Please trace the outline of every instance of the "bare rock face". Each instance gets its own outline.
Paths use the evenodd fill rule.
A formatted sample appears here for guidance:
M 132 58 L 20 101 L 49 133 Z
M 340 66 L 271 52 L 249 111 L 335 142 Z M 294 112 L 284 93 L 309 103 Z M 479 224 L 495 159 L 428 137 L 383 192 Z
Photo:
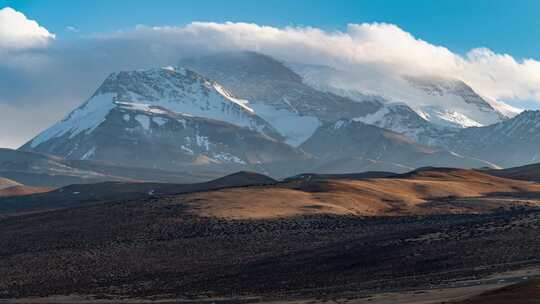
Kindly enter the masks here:
M 372 170 L 386 170 L 396 172 L 402 172 L 414 168 L 427 166 L 473 168 L 491 165 L 487 162 L 462 156 L 443 149 L 430 147 L 416 143 L 404 135 L 360 122 L 352 120 L 342 120 L 321 126 L 313 136 L 300 147 L 304 150 L 325 161 L 317 172 L 339 173 L 343 172 L 348 173 Z
M 540 111 L 525 111 L 513 118 L 493 125 L 463 129 L 456 133 L 439 139 L 437 143 L 440 146 L 459 153 L 482 159 L 496 164 L 502 167 L 511 167 L 540 162 L 540 118 Z

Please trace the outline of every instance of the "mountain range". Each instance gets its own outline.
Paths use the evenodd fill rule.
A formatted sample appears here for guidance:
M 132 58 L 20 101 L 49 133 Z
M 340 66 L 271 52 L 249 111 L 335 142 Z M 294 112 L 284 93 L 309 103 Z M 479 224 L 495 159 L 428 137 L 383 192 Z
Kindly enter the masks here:
M 279 61 L 269 56 L 253 52 L 229 52 L 194 58 L 181 59 L 178 66 L 112 73 L 91 97 L 63 119 L 22 146 L 19 150 L 50 155 L 69 161 L 105 162 L 111 166 L 130 168 L 147 168 L 159 171 L 189 172 L 211 177 L 242 170 L 256 171 L 280 178 L 305 172 L 340 173 L 371 171 L 405 172 L 418 167 L 433 166 L 468 168 L 497 168 L 523 165 L 536 162 L 540 141 L 538 134 L 539 111 L 526 111 L 518 114 L 516 109 L 477 94 L 472 87 L 460 80 L 431 77 L 402 77 L 395 88 L 387 92 L 374 90 L 365 91 L 337 86 L 346 74 L 328 67 L 298 65 Z

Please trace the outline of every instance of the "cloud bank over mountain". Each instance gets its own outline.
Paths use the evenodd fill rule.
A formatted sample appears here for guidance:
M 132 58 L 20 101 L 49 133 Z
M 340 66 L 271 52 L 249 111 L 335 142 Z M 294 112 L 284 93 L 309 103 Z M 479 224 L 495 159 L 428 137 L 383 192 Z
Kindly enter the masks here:
M 482 94 L 495 99 L 534 100 L 540 102 L 540 62 L 533 59 L 518 60 L 507 54 L 498 54 L 486 48 L 475 48 L 463 55 L 457 54 L 442 46 L 431 44 L 416 37 L 395 25 L 382 23 L 349 24 L 346 32 L 327 32 L 317 28 L 307 27 L 293 27 L 279 28 L 243 23 L 225 23 L 195 22 L 183 27 L 149 27 L 139 26 L 132 32 L 117 33 L 109 39 L 134 39 L 139 38 L 158 45 L 160 40 L 173 48 L 177 43 L 192 49 L 200 48 L 207 50 L 250 50 L 265 53 L 284 60 L 302 63 L 327 65 L 339 69 L 352 70 L 391 77 L 397 75 L 432 75 L 456 78 L 466 81 Z
M 182 26 L 165 26 L 153 27 L 142 25 L 126 30 L 109 33 L 96 33 L 86 36 L 80 35 L 66 39 L 53 33 L 21 13 L 9 8 L 0 9 L 0 53 L 9 52 L 9 56 L 0 56 L 0 107 L 11 109 L 1 112 L 1 116 L 10 115 L 10 119 L 0 117 L 0 128 L 5 129 L 9 127 L 5 121 L 34 117 L 33 126 L 10 135 L 9 139 L 0 134 L 0 146 L 17 146 L 42 129 L 61 117 L 72 108 L 91 95 L 93 90 L 110 72 L 176 64 L 181 57 L 224 51 L 247 50 L 260 52 L 288 62 L 323 65 L 348 72 L 347 85 L 353 87 L 360 82 L 364 86 L 391 84 L 394 78 L 404 75 L 418 76 L 425 75 L 450 77 L 464 80 L 483 96 L 501 100 L 512 100 L 515 104 L 535 102 L 540 103 L 540 61 L 533 59 L 517 59 L 508 54 L 499 54 L 482 47 L 473 49 L 464 54 L 458 54 L 442 46 L 432 44 L 417 37 L 396 25 L 383 23 L 349 24 L 345 31 L 327 31 L 312 27 L 288 27 L 280 28 L 249 23 L 233 23 L 195 22 Z M 43 109 L 47 109 L 48 113 L 42 116 Z

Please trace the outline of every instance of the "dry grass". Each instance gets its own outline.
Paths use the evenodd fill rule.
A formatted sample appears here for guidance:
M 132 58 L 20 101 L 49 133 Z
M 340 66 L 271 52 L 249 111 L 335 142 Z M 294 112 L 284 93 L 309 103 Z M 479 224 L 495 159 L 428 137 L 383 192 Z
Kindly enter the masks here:
M 25 186 L 19 185 L 21 186 L 15 186 L 2 189 L 0 189 L 0 197 L 20 196 L 47 192 L 51 191 L 55 188 L 41 187 L 33 187 Z
M 12 180 L 0 177 L 0 197 L 16 196 L 47 192 L 52 190 L 52 188 L 44 187 L 32 187 L 23 185 Z
M 267 186 L 227 189 L 186 195 L 182 199 L 189 203 L 193 211 L 201 215 L 232 219 L 255 219 L 288 217 L 306 214 L 350 214 L 371 216 L 378 215 L 395 215 L 470 212 L 460 207 L 449 204 L 442 208 L 426 208 L 426 204 L 433 201 L 469 198 L 480 198 L 493 193 L 500 192 L 516 193 L 540 191 L 540 184 L 500 178 L 469 170 L 435 170 L 431 171 L 423 171 L 392 178 L 383 178 L 352 180 L 295 181 L 275 186 Z M 477 205 L 471 212 L 492 208 L 494 205 L 486 206 Z

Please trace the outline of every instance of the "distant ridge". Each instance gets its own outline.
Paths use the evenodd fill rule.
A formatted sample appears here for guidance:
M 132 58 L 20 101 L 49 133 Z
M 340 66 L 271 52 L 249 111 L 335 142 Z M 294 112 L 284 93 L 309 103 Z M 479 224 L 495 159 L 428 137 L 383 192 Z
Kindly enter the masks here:
M 123 200 L 149 199 L 166 196 L 227 188 L 243 187 L 256 185 L 259 186 L 275 184 L 277 181 L 264 175 L 256 173 L 242 171 L 203 183 L 183 184 L 148 183 L 140 182 L 107 182 L 101 183 L 72 185 L 60 188 L 50 192 L 33 194 L 29 192 L 27 196 L 0 198 L 0 214 L 24 213 L 81 206 L 87 204 Z
M 85 160 L 68 160 L 55 156 L 40 153 L 0 148 L 0 176 L 4 177 L 28 186 L 47 187 L 61 187 L 73 184 L 83 184 L 110 181 L 132 182 L 137 181 L 150 181 L 168 183 L 193 183 L 211 180 L 223 174 L 210 171 L 204 172 L 192 172 L 187 170 L 169 171 L 147 168 L 119 166 L 106 162 L 100 162 Z
M 515 179 L 522 180 L 540 182 L 540 163 L 533 164 L 522 166 L 496 170 L 490 169 L 486 169 L 480 171 L 488 174 L 505 178 Z
M 0 177 L 0 197 L 10 197 L 27 195 L 46 192 L 53 190 L 53 188 L 45 187 L 32 187 L 21 184 L 12 180 Z

